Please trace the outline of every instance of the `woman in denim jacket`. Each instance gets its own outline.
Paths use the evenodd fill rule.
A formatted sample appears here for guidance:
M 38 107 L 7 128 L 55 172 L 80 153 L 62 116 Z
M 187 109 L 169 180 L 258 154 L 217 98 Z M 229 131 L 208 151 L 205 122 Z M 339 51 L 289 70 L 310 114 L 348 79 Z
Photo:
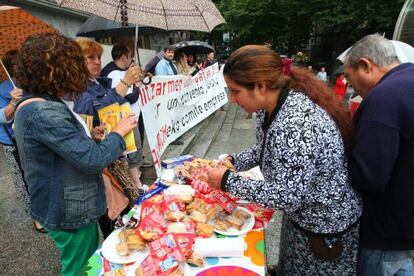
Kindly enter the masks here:
M 125 149 L 123 137 L 137 125 L 135 117 L 131 115 L 125 117 L 101 143 L 97 144 L 90 136 L 85 123 L 73 110 L 73 100 L 79 97 L 86 88 L 89 74 L 82 51 L 76 42 L 58 34 L 47 34 L 30 37 L 22 47 L 17 62 L 15 77 L 23 90 L 27 92 L 18 106 L 15 116 L 15 134 L 22 165 L 30 191 L 31 215 L 43 225 L 61 252 L 62 275 L 74 275 L 97 248 L 99 239 L 97 224 L 98 219 L 105 213 L 106 207 L 104 188 L 101 171 L 122 154 Z

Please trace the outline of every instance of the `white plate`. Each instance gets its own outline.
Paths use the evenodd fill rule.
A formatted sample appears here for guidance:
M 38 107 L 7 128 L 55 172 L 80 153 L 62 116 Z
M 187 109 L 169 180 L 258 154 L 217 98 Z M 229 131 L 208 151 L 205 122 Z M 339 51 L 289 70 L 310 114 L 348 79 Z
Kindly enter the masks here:
M 241 230 L 238 230 L 231 227 L 226 230 L 228 231 L 223 231 L 216 229 L 214 229 L 215 232 L 220 234 L 228 236 L 232 236 L 243 235 L 250 231 L 254 226 L 255 222 L 255 218 L 252 212 L 251 213 L 248 209 L 241 207 L 237 207 L 237 209 L 241 209 L 245 211 L 250 214 L 250 217 L 246 220 L 245 221 Z
M 116 230 L 115 230 L 107 237 L 103 243 L 102 248 L 102 253 L 105 258 L 109 261 L 113 263 L 122 264 L 137 262 L 141 263 L 148 255 L 149 253 L 148 247 L 145 252 L 137 251 L 133 251 L 130 255 L 126 256 L 120 256 L 117 252 L 115 247 L 119 242 L 119 240 L 118 235 L 121 230 L 122 229 L 118 229 Z

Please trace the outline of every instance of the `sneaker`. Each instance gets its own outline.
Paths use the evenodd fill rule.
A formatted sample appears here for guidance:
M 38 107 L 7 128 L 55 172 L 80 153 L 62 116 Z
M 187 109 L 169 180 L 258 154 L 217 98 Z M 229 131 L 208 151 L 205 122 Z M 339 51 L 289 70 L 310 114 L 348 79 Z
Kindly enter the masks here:
M 185 143 L 181 140 L 178 139 L 174 141 L 170 144 L 173 145 L 182 145 Z
M 246 119 L 251 119 L 252 117 L 252 113 L 248 113 L 248 116 L 247 114 Z
M 153 163 L 149 161 L 143 161 L 140 167 L 148 168 L 153 166 Z

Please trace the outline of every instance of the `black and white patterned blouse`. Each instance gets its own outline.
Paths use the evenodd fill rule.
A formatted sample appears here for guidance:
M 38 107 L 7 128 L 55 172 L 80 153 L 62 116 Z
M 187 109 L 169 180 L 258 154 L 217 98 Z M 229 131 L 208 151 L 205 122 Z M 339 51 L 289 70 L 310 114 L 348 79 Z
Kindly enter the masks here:
M 344 151 L 343 141 L 338 128 L 330 115 L 302 93 L 290 91 L 284 103 L 268 129 L 262 161 L 259 165 L 260 155 L 264 140 L 264 133 L 262 127 L 265 115 L 264 110 L 257 112 L 256 143 L 252 147 L 244 151 L 233 155 L 236 169 L 241 172 L 260 165 L 265 181 L 247 180 L 234 173 L 228 174 L 227 180 L 224 184 L 225 190 L 232 194 L 253 202 L 259 203 L 271 208 L 284 210 L 289 219 L 305 229 L 317 233 L 335 233 L 343 231 L 356 221 L 361 216 L 362 203 L 360 198 L 351 187 L 348 181 L 347 163 Z

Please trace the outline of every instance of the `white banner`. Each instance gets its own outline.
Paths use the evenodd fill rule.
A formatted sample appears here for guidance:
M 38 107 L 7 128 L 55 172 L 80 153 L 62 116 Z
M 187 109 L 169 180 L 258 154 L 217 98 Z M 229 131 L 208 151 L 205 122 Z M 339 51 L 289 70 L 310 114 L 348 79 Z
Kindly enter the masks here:
M 161 172 L 161 162 L 160 157 L 170 143 L 214 112 L 228 101 L 223 77 L 217 63 L 200 71 L 193 77 L 187 77 L 182 75 L 172 76 L 159 76 L 153 77 L 151 84 L 140 86 L 139 102 L 143 116 L 145 129 L 158 177 Z

